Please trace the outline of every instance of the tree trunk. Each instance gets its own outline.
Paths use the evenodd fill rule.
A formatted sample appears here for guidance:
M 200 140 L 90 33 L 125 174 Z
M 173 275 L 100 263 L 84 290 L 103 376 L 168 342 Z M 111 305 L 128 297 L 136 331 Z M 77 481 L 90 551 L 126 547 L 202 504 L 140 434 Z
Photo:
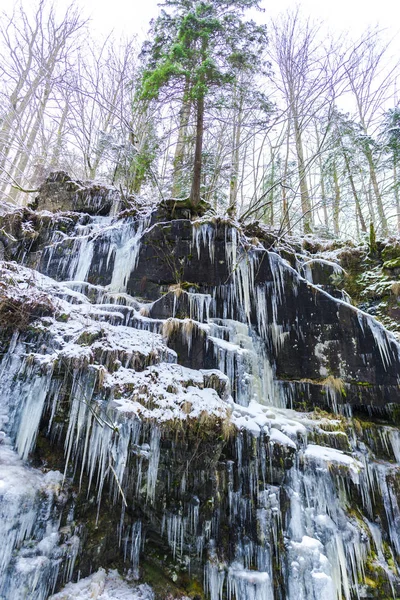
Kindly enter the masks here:
M 400 202 L 398 185 L 397 178 L 397 163 L 395 159 L 394 158 L 393 165 L 393 170 L 394 188 L 395 202 L 396 206 L 397 220 L 397 225 L 398 233 L 400 233 Z
M 196 135 L 194 165 L 191 191 L 190 196 L 190 201 L 193 206 L 198 206 L 201 200 L 201 196 L 200 192 L 201 188 L 202 160 L 203 137 L 204 133 L 204 108 L 205 110 L 204 94 L 200 94 L 197 103 Z
M 44 90 L 42 99 L 35 115 L 35 119 L 31 129 L 23 151 L 20 156 L 15 172 L 14 178 L 18 180 L 19 178 L 26 177 L 26 171 L 37 137 L 43 119 L 44 113 L 51 91 L 51 84 L 48 82 Z M 15 200 L 19 192 L 14 186 L 10 193 L 11 200 Z
M 270 218 L 270 225 L 273 226 L 275 217 L 274 210 L 274 196 L 275 196 L 274 192 L 275 188 L 273 187 L 275 178 L 275 161 L 274 157 L 272 157 L 271 174 L 271 181 L 272 183 L 270 195 L 270 212 L 269 210 Z
M 371 182 L 369 182 L 368 188 L 367 190 L 365 184 L 363 184 L 365 196 L 366 196 L 370 217 L 370 220 L 374 225 L 376 221 L 375 216 L 373 203 L 372 196 Z
M 336 165 L 334 162 L 333 169 L 334 191 L 333 215 L 333 222 L 334 232 L 336 236 L 339 236 L 340 230 L 339 224 L 340 204 L 341 199 L 340 190 L 337 171 Z
M 367 231 L 366 224 L 362 213 L 360 200 L 355 185 L 353 176 L 351 172 L 350 163 L 347 155 L 342 145 L 342 152 L 344 159 L 347 173 L 355 202 L 356 210 L 356 218 L 358 217 L 362 233 L 366 233 Z
M 290 121 L 288 124 L 286 146 L 286 154 L 284 164 L 284 168 L 283 172 L 281 190 L 282 188 L 282 214 L 280 230 L 290 234 L 291 227 L 289 210 L 289 206 L 287 196 L 287 185 L 288 165 L 289 161 L 290 141 Z
M 56 140 L 50 163 L 50 169 L 58 169 L 60 165 L 60 158 L 62 147 L 63 141 L 64 129 L 69 109 L 69 104 L 68 99 L 66 99 L 57 131 Z
M 173 162 L 173 182 L 171 194 L 173 198 L 177 198 L 181 196 L 182 192 L 182 181 L 181 183 L 183 162 L 185 151 L 185 147 L 187 140 L 187 134 L 191 108 L 191 102 L 188 100 L 189 88 L 190 83 L 188 77 L 186 80 L 184 94 L 182 101 L 182 107 L 180 111 L 178 140 L 177 140 Z
M 234 113 L 233 135 L 232 144 L 231 167 L 228 214 L 232 216 L 236 216 L 237 210 L 238 179 L 239 173 L 239 151 L 242 128 L 243 104 L 243 94 L 239 92 L 240 95 L 238 108 L 235 116 Z M 235 98 L 237 101 L 237 92 L 235 89 Z
M 370 177 L 375 196 L 378 214 L 380 220 L 381 230 L 381 234 L 385 237 L 388 233 L 388 227 L 387 220 L 384 209 L 382 199 L 378 185 L 375 166 L 373 160 L 372 154 L 369 148 L 365 150 L 365 155 L 367 159 L 369 167 Z
M 293 120 L 298 169 L 301 199 L 301 206 L 303 222 L 303 230 L 304 234 L 312 233 L 312 221 L 311 206 L 308 187 L 307 183 L 305 163 L 303 146 L 302 142 L 301 131 L 298 120 L 297 115 L 293 115 Z
M 327 231 L 329 228 L 329 219 L 328 215 L 326 194 L 322 158 L 320 150 L 318 153 L 318 160 L 320 175 L 321 198 L 322 210 L 323 208 L 324 224 Z M 315 123 L 315 129 L 317 145 L 318 150 L 320 147 L 320 139 L 318 130 L 317 123 Z

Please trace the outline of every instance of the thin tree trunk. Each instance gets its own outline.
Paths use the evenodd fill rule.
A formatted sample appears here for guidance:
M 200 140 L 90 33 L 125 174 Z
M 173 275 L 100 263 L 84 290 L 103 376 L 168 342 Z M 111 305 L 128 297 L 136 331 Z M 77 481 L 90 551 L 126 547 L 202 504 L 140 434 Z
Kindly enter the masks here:
M 282 189 L 282 214 L 281 225 L 280 229 L 289 233 L 291 229 L 289 207 L 287 196 L 287 185 L 288 165 L 289 161 L 290 141 L 290 123 L 288 123 L 287 137 L 286 146 L 286 154 L 285 158 L 281 189 Z
M 64 129 L 68 113 L 69 107 L 68 99 L 67 101 L 66 99 L 57 131 L 56 140 L 49 167 L 50 166 L 51 169 L 55 169 L 59 168 L 60 162 L 60 158 L 63 140 Z
M 273 226 L 274 224 L 274 220 L 275 216 L 274 211 L 274 199 L 275 193 L 274 195 L 275 187 L 274 189 L 275 171 L 275 158 L 276 157 L 272 156 L 271 173 L 271 181 L 270 204 L 270 212 L 269 210 L 270 218 L 270 225 Z
M 232 148 L 231 165 L 230 188 L 228 214 L 235 216 L 237 211 L 238 178 L 239 172 L 239 151 L 242 128 L 243 98 L 243 94 L 240 92 L 238 109 L 236 115 L 234 115 L 233 138 L 233 144 Z M 236 100 L 237 93 L 235 89 L 235 98 Z
M 47 84 L 43 93 L 43 96 L 35 116 L 35 120 L 29 134 L 24 150 L 21 154 L 18 164 L 16 168 L 14 178 L 17 179 L 26 175 L 26 171 L 35 143 L 43 119 L 44 113 L 51 91 L 51 85 Z M 15 200 L 19 192 L 15 187 L 10 191 L 10 196 L 12 200 Z
M 180 111 L 178 140 L 177 140 L 173 162 L 173 182 L 171 194 L 173 198 L 177 198 L 182 194 L 181 184 L 183 161 L 185 152 L 185 148 L 187 140 L 187 136 L 191 107 L 191 103 L 188 99 L 188 96 L 190 88 L 190 83 L 188 78 L 186 78 L 184 94 L 182 101 L 182 107 Z
M 397 178 L 397 163 L 395 159 L 394 158 L 393 165 L 393 169 L 394 189 L 395 201 L 396 205 L 397 221 L 397 227 L 399 234 L 400 232 L 400 202 L 398 185 Z
M 382 235 L 386 236 L 388 233 L 388 226 L 386 217 L 380 192 L 377 180 L 376 171 L 372 155 L 369 149 L 365 151 L 365 155 L 367 159 L 369 167 L 370 177 L 376 201 L 378 214 L 380 220 L 381 230 Z
M 204 111 L 205 107 L 204 96 L 202 93 L 197 100 L 196 140 L 195 147 L 194 166 L 192 184 L 190 196 L 190 200 L 193 206 L 198 206 L 201 200 L 201 196 L 200 192 L 201 188 L 202 160 L 202 154 L 204 130 Z
M 324 176 L 322 158 L 320 151 L 318 154 L 318 160 L 320 175 L 321 199 L 322 206 L 323 210 L 324 220 L 324 224 L 327 231 L 329 228 L 329 220 L 327 206 L 327 202 Z M 317 145 L 317 148 L 320 148 L 320 139 L 317 125 L 315 122 L 315 129 Z
M 301 131 L 298 121 L 297 115 L 293 115 L 293 120 L 298 168 L 298 172 L 300 185 L 301 205 L 303 220 L 303 231 L 305 235 L 312 232 L 312 220 L 311 207 L 305 167 L 304 151 L 302 142 Z
M 358 216 L 359 221 L 362 233 L 367 233 L 367 227 L 362 213 L 360 200 L 355 185 L 353 176 L 351 170 L 349 159 L 342 144 L 342 153 L 345 163 L 348 179 L 349 179 L 352 192 L 355 201 L 356 211 L 356 216 Z
M 370 217 L 370 222 L 371 222 L 375 225 L 376 220 L 375 217 L 374 209 L 373 205 L 372 196 L 371 182 L 369 182 L 368 191 L 366 188 L 365 184 L 363 185 L 367 201 Z
M 334 164 L 333 167 L 334 192 L 333 215 L 333 222 L 334 232 L 336 236 L 339 236 L 340 231 L 339 222 L 340 207 L 341 199 L 340 190 L 337 171 L 336 164 Z

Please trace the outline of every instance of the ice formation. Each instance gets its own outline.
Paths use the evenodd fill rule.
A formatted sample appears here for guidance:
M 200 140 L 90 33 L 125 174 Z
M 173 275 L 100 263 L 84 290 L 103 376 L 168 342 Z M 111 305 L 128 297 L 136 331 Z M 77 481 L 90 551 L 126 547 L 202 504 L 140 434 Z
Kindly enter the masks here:
M 5 350 L 0 367 L 1 436 L 0 459 L 0 597 L 15 600 L 123 599 L 154 600 L 150 587 L 124 582 L 116 572 L 101 569 L 73 584 L 88 533 L 76 523 L 77 496 L 95 494 L 97 522 L 107 500 L 121 517 L 117 523 L 120 554 L 133 579 L 139 576 L 149 516 L 154 514 L 158 537 L 168 546 L 173 561 L 203 569 L 205 590 L 210 600 L 349 600 L 366 597 L 366 563 L 377 565 L 393 594 L 398 581 L 396 558 L 400 555 L 400 510 L 397 493 L 400 440 L 398 429 L 382 425 L 377 438 L 356 431 L 344 414 L 298 412 L 290 408 L 294 395 L 311 383 L 305 378 L 295 386 L 278 380 L 273 356 L 283 350 L 294 325 L 279 318 L 285 303 L 288 272 L 292 278 L 291 293 L 297 294 L 297 286 L 310 286 L 280 256 L 269 252 L 272 280 L 257 284 L 261 255 L 259 249 L 243 250 L 244 239 L 235 227 L 225 227 L 225 263 L 231 278 L 208 290 L 173 288 L 174 304 L 169 318 L 149 317 L 156 303 L 133 298 L 128 294 L 128 283 L 138 265 L 143 237 L 153 226 L 150 218 L 119 221 L 110 217 L 93 217 L 87 225 L 77 225 L 71 237 L 56 232 L 41 258 L 41 270 L 59 280 L 15 264 L 1 263 L 1 275 L 11 302 L 24 293 L 52 298 L 52 314 L 33 320 L 29 331 L 14 335 Z M 398 345 L 374 319 L 345 305 L 355 314 L 360 328 L 370 336 L 386 369 L 395 359 Z M 193 255 L 215 261 L 216 227 L 211 223 L 193 222 L 191 242 Z M 63 451 L 61 472 L 33 465 L 38 435 Z M 177 331 L 180 351 L 192 356 L 198 338 L 212 365 L 198 370 L 180 364 L 180 354 L 170 346 Z M 343 401 L 342 384 L 322 371 L 318 385 L 334 409 Z M 212 453 L 195 454 L 208 439 L 226 449 L 214 462 Z M 188 301 L 188 314 L 184 319 L 177 316 L 179 297 Z M 315 356 L 324 368 L 325 344 L 316 342 Z M 375 507 L 381 501 L 384 524 L 378 522 Z M 385 461 L 374 456 L 379 444 L 386 456 Z M 92 283 L 92 273 L 102 274 L 102 283 Z M 357 510 L 350 508 L 356 496 Z

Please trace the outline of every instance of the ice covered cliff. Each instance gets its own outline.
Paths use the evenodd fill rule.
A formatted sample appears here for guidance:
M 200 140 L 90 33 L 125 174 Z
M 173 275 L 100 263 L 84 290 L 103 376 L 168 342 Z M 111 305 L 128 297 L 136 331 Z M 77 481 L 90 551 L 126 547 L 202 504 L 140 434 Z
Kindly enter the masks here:
M 118 576 L 100 570 L 113 568 L 128 576 L 131 597 L 262 600 L 352 600 L 356 598 L 395 598 L 400 591 L 399 429 L 398 423 L 400 361 L 398 341 L 370 316 L 358 310 L 332 291 L 312 283 L 308 261 L 277 247 L 272 250 L 260 233 L 257 239 L 231 221 L 206 214 L 193 219 L 184 205 L 166 202 L 150 213 L 128 204 L 112 190 L 73 181 L 59 173 L 44 184 L 35 210 L 21 209 L 0 215 L 0 242 L 5 260 L 0 265 L 0 431 L 0 598 L 43 600 L 65 584 L 98 573 L 68 587 L 55 598 L 80 597 L 94 583 L 99 599 Z

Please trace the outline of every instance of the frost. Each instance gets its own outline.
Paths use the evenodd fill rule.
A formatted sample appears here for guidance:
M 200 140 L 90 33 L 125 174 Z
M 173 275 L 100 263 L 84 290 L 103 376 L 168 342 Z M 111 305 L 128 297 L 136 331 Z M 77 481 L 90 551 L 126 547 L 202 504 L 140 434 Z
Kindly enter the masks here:
M 151 589 L 148 585 L 134 585 L 129 583 L 120 576 L 117 571 L 111 570 L 107 572 L 102 568 L 95 573 L 81 580 L 77 583 L 71 583 L 65 586 L 62 591 L 49 597 L 49 600 L 154 600 L 154 595 Z
M 305 458 L 309 460 L 313 460 L 322 464 L 344 466 L 348 468 L 352 476 L 353 480 L 358 481 L 358 476 L 363 466 L 361 462 L 339 450 L 328 447 L 322 447 L 317 445 L 309 444 L 304 453 Z

